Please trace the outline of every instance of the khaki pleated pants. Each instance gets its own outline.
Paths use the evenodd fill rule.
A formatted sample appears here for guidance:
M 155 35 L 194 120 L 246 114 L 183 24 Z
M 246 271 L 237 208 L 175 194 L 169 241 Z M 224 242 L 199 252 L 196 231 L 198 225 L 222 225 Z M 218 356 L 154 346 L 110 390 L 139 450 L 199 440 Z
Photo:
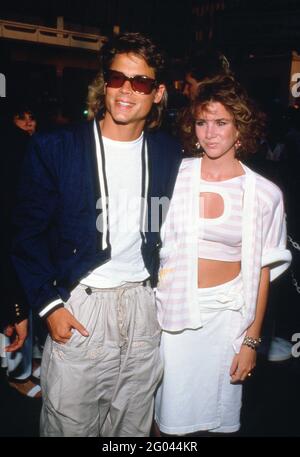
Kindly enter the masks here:
M 74 331 L 70 340 L 65 344 L 58 344 L 48 336 L 44 350 L 41 375 L 43 402 L 41 417 L 41 436 L 67 436 L 142 437 L 149 436 L 153 415 L 154 392 L 162 376 L 163 369 L 159 353 L 159 346 L 161 330 L 157 321 L 154 295 L 151 287 L 136 283 L 128 283 L 124 286 L 112 289 L 91 289 L 81 285 L 75 288 L 65 306 L 84 326 L 89 332 L 89 337 L 83 337 L 78 331 Z

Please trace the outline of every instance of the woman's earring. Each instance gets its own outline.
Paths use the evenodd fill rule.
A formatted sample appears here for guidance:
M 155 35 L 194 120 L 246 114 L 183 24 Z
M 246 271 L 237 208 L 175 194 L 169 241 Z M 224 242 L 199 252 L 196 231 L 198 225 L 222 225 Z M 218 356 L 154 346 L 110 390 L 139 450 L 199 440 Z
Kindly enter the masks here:
M 201 157 L 204 155 L 204 150 L 201 145 L 200 142 L 196 142 L 196 144 L 195 145 L 197 154 Z
M 234 146 L 235 148 L 235 154 L 236 158 L 239 158 L 241 153 L 242 142 L 238 139 L 235 144 Z

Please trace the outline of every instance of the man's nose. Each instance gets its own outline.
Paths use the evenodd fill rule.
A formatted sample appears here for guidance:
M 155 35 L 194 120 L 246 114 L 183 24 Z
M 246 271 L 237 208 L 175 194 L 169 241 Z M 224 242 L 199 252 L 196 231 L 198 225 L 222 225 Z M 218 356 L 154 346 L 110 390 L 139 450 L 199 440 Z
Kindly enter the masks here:
M 123 92 L 127 92 L 125 93 L 132 92 L 132 89 L 131 82 L 127 80 L 126 79 L 120 89 Z

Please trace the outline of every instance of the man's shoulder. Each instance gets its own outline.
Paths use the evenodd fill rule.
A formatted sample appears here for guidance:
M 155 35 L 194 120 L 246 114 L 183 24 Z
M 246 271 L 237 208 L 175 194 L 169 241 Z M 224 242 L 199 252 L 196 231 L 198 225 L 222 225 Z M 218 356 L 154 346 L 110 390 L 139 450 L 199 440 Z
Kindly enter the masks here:
M 151 148 L 160 150 L 164 150 L 165 153 L 173 153 L 182 155 L 182 145 L 178 139 L 165 132 L 161 130 L 151 132 L 147 132 L 147 140 Z
M 36 133 L 33 137 L 33 142 L 37 143 L 42 146 L 45 145 L 50 145 L 52 146 L 61 142 L 71 141 L 80 135 L 83 135 L 91 127 L 91 123 L 87 121 L 80 121 L 82 122 L 73 123 L 68 125 L 61 128 L 55 128 Z
M 33 161 L 37 160 L 46 163 L 50 166 L 55 163 L 59 163 L 62 165 L 70 160 L 71 160 L 92 147 L 91 142 L 91 122 L 82 122 L 71 124 L 62 128 L 54 129 L 33 135 L 28 150 L 28 152 Z

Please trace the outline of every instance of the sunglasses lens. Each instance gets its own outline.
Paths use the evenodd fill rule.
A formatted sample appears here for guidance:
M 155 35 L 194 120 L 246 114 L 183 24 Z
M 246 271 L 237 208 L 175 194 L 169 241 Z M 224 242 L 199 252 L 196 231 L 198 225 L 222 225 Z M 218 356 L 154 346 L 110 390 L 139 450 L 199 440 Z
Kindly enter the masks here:
M 132 85 L 134 90 L 141 93 L 146 94 L 150 94 L 152 91 L 154 87 L 154 81 L 151 79 L 146 77 L 140 76 L 135 76 L 133 79 L 133 83 Z
M 108 87 L 115 88 L 120 88 L 124 83 L 126 79 L 124 75 L 120 72 L 114 71 L 108 71 L 107 75 L 106 76 L 106 82 Z

